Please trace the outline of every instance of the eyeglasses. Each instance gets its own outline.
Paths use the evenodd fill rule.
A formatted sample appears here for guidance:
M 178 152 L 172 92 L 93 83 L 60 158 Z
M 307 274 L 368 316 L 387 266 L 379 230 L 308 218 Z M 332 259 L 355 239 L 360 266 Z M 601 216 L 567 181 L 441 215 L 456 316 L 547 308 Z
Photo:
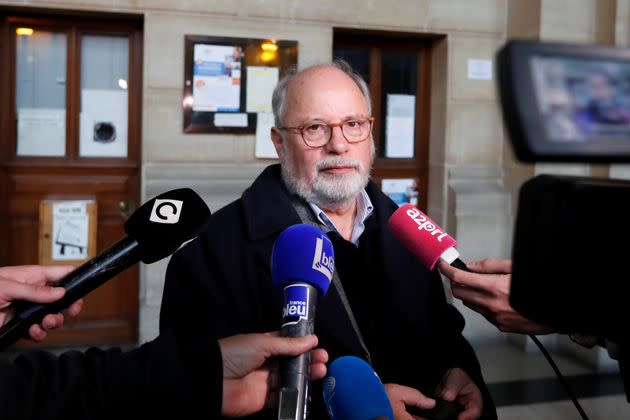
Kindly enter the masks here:
M 312 148 L 320 148 L 328 144 L 332 137 L 332 132 L 334 127 L 340 127 L 344 138 L 350 143 L 358 143 L 366 140 L 371 133 L 374 117 L 363 118 L 347 120 L 336 124 L 320 122 L 311 123 L 305 126 L 291 127 L 278 127 L 279 130 L 294 130 L 300 133 L 306 145 Z

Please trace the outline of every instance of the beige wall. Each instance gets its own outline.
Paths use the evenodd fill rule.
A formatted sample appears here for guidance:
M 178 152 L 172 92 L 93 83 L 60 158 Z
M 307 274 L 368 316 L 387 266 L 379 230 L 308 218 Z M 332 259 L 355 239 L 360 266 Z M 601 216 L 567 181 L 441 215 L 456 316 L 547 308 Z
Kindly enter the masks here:
M 433 50 L 431 116 L 429 215 L 459 239 L 459 248 L 465 259 L 510 255 L 513 198 L 522 181 L 541 171 L 591 172 L 588 166 L 547 167 L 521 164 L 515 161 L 503 130 L 494 80 L 470 80 L 467 75 L 468 59 L 492 59 L 507 37 L 518 37 L 626 44 L 630 41 L 630 0 L 348 0 L 344 1 L 256 0 L 74 0 L 0 1 L 0 5 L 136 13 L 144 16 L 143 145 L 143 194 L 145 199 L 175 186 L 191 186 L 205 197 L 213 211 L 237 197 L 269 161 L 254 158 L 254 135 L 218 135 L 186 134 L 182 132 L 182 98 L 184 39 L 185 34 L 218 36 L 290 39 L 299 42 L 299 66 L 331 59 L 333 28 L 338 27 L 444 34 L 446 38 L 438 43 Z M 156 336 L 165 261 L 141 268 L 141 342 Z M 494 337 L 499 333 L 476 314 L 465 313 L 468 320 L 467 335 L 475 337 Z M 621 166 L 616 173 L 630 172 Z

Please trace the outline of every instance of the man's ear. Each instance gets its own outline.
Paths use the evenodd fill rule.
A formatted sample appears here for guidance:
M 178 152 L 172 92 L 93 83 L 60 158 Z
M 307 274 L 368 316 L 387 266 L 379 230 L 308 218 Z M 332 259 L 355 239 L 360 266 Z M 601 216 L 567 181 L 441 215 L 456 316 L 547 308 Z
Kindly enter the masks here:
M 278 155 L 282 155 L 281 154 L 283 147 L 283 140 L 282 136 L 280 132 L 276 127 L 272 127 L 270 131 L 272 141 Z

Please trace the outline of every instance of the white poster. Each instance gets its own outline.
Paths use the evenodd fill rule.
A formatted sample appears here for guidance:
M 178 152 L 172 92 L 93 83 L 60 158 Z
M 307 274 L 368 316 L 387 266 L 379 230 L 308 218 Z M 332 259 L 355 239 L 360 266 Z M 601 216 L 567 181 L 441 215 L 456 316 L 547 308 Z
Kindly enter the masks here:
M 415 95 L 393 94 L 387 94 L 387 101 L 386 131 L 385 136 L 385 153 L 387 158 L 410 158 L 414 156 L 415 112 Z
M 255 143 L 255 157 L 260 158 L 273 158 L 277 159 L 278 155 L 271 139 L 271 134 L 270 136 L 271 129 L 274 125 L 274 118 L 272 112 L 261 112 L 257 114 L 256 134 Z
M 89 217 L 87 211 L 87 201 L 70 201 L 53 204 L 52 237 L 52 260 L 79 260 L 87 258 L 88 236 Z
M 200 44 L 195 44 L 194 48 L 193 85 L 193 111 L 228 112 L 238 112 L 240 108 L 241 64 L 242 47 Z
M 17 156 L 65 156 L 66 122 L 65 124 L 66 114 L 65 109 L 43 108 L 18 108 L 17 137 Z
M 272 94 L 274 89 L 278 82 L 279 76 L 279 69 L 276 67 L 269 67 L 247 66 L 247 84 L 246 93 L 247 97 L 246 104 L 246 112 L 272 112 Z
M 80 134 L 79 155 L 85 157 L 126 157 L 128 152 L 128 95 L 126 90 L 97 90 L 83 89 L 81 93 Z

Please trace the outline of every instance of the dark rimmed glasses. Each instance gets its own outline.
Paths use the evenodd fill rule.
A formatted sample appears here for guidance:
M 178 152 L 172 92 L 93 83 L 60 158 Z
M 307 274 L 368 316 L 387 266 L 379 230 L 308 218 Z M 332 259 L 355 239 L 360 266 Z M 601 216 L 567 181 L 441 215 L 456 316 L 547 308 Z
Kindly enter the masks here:
M 314 122 L 304 126 L 292 127 L 278 127 L 279 130 L 293 130 L 300 133 L 305 144 L 312 148 L 320 148 L 328 144 L 332 137 L 332 132 L 334 127 L 340 127 L 344 138 L 350 143 L 358 143 L 366 140 L 370 135 L 372 128 L 374 117 L 368 117 L 364 118 L 359 118 L 351 119 L 337 123 Z

